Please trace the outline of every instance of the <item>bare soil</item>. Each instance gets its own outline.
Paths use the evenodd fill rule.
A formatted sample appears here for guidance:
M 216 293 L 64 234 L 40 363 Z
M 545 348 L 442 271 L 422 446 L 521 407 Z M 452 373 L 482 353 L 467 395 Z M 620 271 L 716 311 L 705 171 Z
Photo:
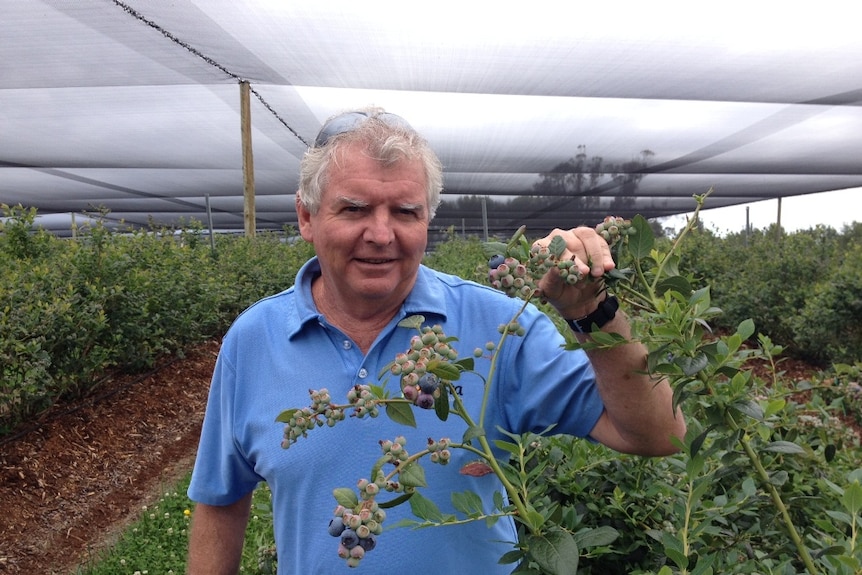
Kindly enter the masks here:
M 72 572 L 96 551 L 110 545 L 128 524 L 137 518 L 142 506 L 157 501 L 162 489 L 172 486 L 192 468 L 210 380 L 219 345 L 214 339 L 189 350 L 182 359 L 168 359 L 149 374 L 108 378 L 88 400 L 75 404 L 59 405 L 31 425 L 0 441 L 0 573 L 60 575 Z
M 170 487 L 191 470 L 203 416 L 210 378 L 220 343 L 214 339 L 192 349 L 181 359 L 167 360 L 149 374 L 109 378 L 88 401 L 58 406 L 28 427 L 0 441 L 0 573 L 23 574 L 68 575 L 99 550 L 112 543 L 128 524 L 137 518 L 142 506 L 156 502 L 164 488 Z M 810 377 L 817 370 L 803 363 L 787 360 L 779 366 L 785 377 L 796 380 Z

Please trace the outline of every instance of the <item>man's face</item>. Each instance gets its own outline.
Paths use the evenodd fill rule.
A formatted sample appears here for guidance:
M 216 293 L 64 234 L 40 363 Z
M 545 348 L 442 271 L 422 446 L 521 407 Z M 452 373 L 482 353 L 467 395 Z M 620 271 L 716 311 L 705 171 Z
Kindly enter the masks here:
M 368 303 L 382 307 L 400 305 L 413 286 L 427 243 L 428 211 L 423 164 L 418 161 L 403 162 L 391 167 L 383 167 L 376 161 L 366 156 L 361 147 L 352 146 L 345 149 L 338 162 L 331 169 L 318 213 L 312 214 L 298 205 L 300 232 L 304 239 L 314 244 L 320 262 L 327 298 L 336 298 L 341 305 L 350 306 Z

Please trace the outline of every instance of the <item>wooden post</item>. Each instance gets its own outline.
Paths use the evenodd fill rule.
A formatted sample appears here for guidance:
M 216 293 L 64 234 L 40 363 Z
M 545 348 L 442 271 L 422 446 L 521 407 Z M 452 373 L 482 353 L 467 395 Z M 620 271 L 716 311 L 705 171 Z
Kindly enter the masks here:
M 242 154 L 243 162 L 244 198 L 244 227 L 246 237 L 254 237 L 256 232 L 255 225 L 255 198 L 253 157 L 251 131 L 250 92 L 250 87 L 248 81 L 242 81 L 240 85 Z

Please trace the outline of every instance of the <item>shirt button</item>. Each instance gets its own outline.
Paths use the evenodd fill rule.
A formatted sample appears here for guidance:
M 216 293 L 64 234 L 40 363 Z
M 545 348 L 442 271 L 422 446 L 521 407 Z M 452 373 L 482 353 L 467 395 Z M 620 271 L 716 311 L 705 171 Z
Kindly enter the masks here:
M 368 373 L 366 369 L 365 368 L 361 368 L 358 373 L 359 378 L 361 378 L 363 379 L 367 377 Z
M 350 341 L 348 340 L 344 340 L 342 345 L 345 350 L 347 350 L 351 349 L 352 345 Z

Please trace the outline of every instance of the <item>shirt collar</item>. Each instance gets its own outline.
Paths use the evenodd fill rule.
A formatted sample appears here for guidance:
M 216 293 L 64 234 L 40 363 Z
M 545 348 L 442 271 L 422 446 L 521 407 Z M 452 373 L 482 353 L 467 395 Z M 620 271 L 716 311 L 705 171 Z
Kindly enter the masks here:
M 438 280 L 434 271 L 420 264 L 416 282 L 401 308 L 401 319 L 412 315 L 435 316 L 441 320 L 446 318 L 446 305 L 444 292 L 442 284 Z M 323 317 L 317 309 L 314 303 L 311 290 L 312 282 L 320 273 L 320 264 L 316 256 L 306 262 L 297 273 L 293 290 L 295 294 L 295 311 L 296 315 L 293 329 L 289 333 L 289 337 L 293 339 L 308 323 L 322 321 Z

